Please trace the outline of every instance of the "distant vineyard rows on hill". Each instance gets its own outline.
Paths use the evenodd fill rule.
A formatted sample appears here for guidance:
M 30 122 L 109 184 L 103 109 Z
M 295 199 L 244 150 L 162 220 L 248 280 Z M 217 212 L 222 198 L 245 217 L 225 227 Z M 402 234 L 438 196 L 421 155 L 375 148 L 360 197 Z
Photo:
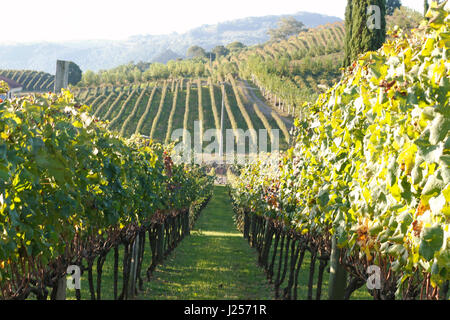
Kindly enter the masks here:
M 270 41 L 265 44 L 253 46 L 219 59 L 213 65 L 213 74 L 226 74 L 232 72 L 239 74 L 242 78 L 252 80 L 264 94 L 264 98 L 270 102 L 272 106 L 280 108 L 295 116 L 304 111 L 302 107 L 305 102 L 313 103 L 320 94 L 324 92 L 341 78 L 344 53 L 345 27 L 344 22 L 338 22 L 317 27 L 293 36 L 288 39 L 279 41 Z M 403 7 L 387 18 L 387 24 L 389 29 L 399 26 L 408 33 L 420 24 L 421 15 L 414 11 Z
M 236 78 L 247 79 L 260 90 L 258 96 L 270 105 L 274 110 L 278 109 L 285 116 L 297 116 L 304 111 L 303 104 L 314 101 L 340 78 L 344 51 L 345 27 L 343 21 L 313 28 L 285 40 L 268 42 L 264 44 L 242 48 L 224 56 L 218 56 L 213 59 L 194 59 L 178 61 L 170 61 L 166 64 L 141 62 L 137 64 L 132 63 L 109 70 L 103 70 L 97 73 L 85 72 L 82 82 L 77 86 L 83 98 L 93 98 L 86 102 L 96 105 L 101 104 L 105 106 L 116 101 L 99 88 L 108 86 L 121 87 L 136 86 L 142 83 L 161 81 L 177 78 L 187 78 L 194 83 L 197 78 L 211 78 L 215 83 L 231 74 Z M 5 70 L 0 73 L 22 84 L 25 91 L 53 91 L 54 76 L 42 72 Z M 417 18 L 405 18 L 399 10 L 397 15 L 388 21 L 391 27 L 400 20 L 411 20 L 408 25 L 415 25 Z M 170 118 L 170 126 L 179 117 L 178 112 L 171 116 L 171 110 L 166 114 L 163 109 L 159 115 L 165 122 L 165 117 Z M 119 125 L 123 113 L 129 116 L 125 107 L 116 119 L 112 118 L 114 127 Z M 125 118 L 126 125 L 122 133 L 126 133 L 126 127 L 133 125 L 134 113 L 131 118 Z M 140 99 L 140 104 L 147 99 L 150 92 L 146 91 Z M 183 90 L 180 90 L 180 95 L 177 99 L 183 99 Z M 163 102 L 171 106 L 165 109 L 172 109 L 172 102 Z M 159 137 L 163 141 L 167 140 L 165 136 Z M 152 134 L 160 135 L 159 131 L 155 134 L 156 127 Z M 137 95 L 141 92 L 137 90 L 133 95 Z M 128 99 L 125 93 L 121 98 Z M 156 124 L 161 121 L 157 116 Z M 125 101 L 118 100 L 117 105 Z M 88 92 L 84 87 L 91 87 Z M 128 103 L 132 104 L 133 96 Z M 141 111 L 137 108 L 131 111 Z M 110 114 L 116 109 L 112 108 Z M 173 90 L 169 90 L 170 96 Z
M 280 148 L 286 148 L 289 140 L 289 120 L 282 121 L 280 116 L 274 110 L 264 110 L 251 99 L 249 91 L 255 88 L 249 88 L 231 77 L 232 81 L 222 86 L 209 79 L 181 79 L 144 83 L 117 87 L 109 86 L 75 89 L 75 96 L 83 103 L 92 106 L 91 113 L 100 119 L 109 122 L 109 129 L 118 132 L 123 136 L 130 136 L 134 134 L 141 134 L 163 143 L 168 143 L 175 129 L 184 129 L 190 132 L 193 140 L 195 120 L 201 123 L 202 132 L 212 129 L 220 129 L 220 122 L 222 102 L 222 90 L 226 91 L 224 111 L 224 129 L 241 129 L 245 131 L 252 129 L 259 130 L 265 128 L 268 132 L 268 141 L 270 145 L 272 137 L 271 129 L 279 129 Z
M 265 98 L 272 102 L 274 106 L 288 105 L 293 115 L 297 115 L 300 107 L 306 102 L 313 102 L 319 94 L 323 92 L 340 78 L 344 45 L 345 29 L 343 23 L 336 23 L 318 27 L 283 41 L 271 42 L 242 52 L 229 58 L 230 62 L 236 65 L 242 78 L 252 79 L 264 93 Z M 217 63 L 216 68 L 222 68 Z
M 274 107 L 281 109 L 293 116 L 297 115 L 304 102 L 312 102 L 321 93 L 338 79 L 341 73 L 340 68 L 343 55 L 343 44 L 345 31 L 343 23 L 335 23 L 314 28 L 286 40 L 249 47 L 232 53 L 225 57 L 217 57 L 214 62 L 197 60 L 171 61 L 167 65 L 157 64 L 149 65 L 147 70 L 141 70 L 136 66 L 123 66 L 94 74 L 88 71 L 83 78 L 80 89 L 87 95 L 93 98 L 90 102 L 94 102 L 94 88 L 85 93 L 83 87 L 127 86 L 150 81 L 160 81 L 172 78 L 184 78 L 195 79 L 199 77 L 210 77 L 215 81 L 226 78 L 228 74 L 245 79 L 251 80 L 263 93 L 264 98 Z M 24 85 L 24 91 L 52 91 L 54 83 L 54 76 L 42 72 L 5 70 L 0 73 Z M 97 97 L 96 103 L 102 102 L 102 97 Z
M 0 70 L 0 75 L 15 81 L 23 86 L 23 91 L 30 92 L 36 91 L 43 92 L 52 91 L 54 86 L 54 76 L 48 73 L 28 70 Z

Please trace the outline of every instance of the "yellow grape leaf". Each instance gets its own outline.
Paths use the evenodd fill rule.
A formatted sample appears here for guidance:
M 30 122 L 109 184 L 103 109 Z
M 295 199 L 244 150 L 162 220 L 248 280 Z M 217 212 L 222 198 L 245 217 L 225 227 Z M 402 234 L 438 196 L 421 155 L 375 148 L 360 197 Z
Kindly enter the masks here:
M 75 121 L 72 123 L 74 127 L 79 128 L 83 128 L 83 124 L 79 121 L 77 121 L 79 120 Z
M 363 191 L 363 195 L 367 203 L 370 204 L 372 200 L 371 194 L 369 190 L 365 187 L 364 187 Z
M 418 149 L 416 145 L 411 143 L 407 143 L 409 144 L 406 144 L 403 152 L 401 152 L 397 161 L 400 166 L 404 166 L 403 170 L 408 174 L 411 172 L 415 162 L 415 157 Z
M 390 190 L 392 196 L 399 202 L 401 202 L 402 198 L 401 195 L 401 191 L 396 182 L 392 187 L 388 187 Z
M 446 202 L 450 203 L 450 184 L 443 190 L 443 194 L 445 198 Z
M 369 247 L 367 245 L 365 248 L 365 251 L 368 261 L 371 262 L 373 258 L 371 254 L 370 253 Z

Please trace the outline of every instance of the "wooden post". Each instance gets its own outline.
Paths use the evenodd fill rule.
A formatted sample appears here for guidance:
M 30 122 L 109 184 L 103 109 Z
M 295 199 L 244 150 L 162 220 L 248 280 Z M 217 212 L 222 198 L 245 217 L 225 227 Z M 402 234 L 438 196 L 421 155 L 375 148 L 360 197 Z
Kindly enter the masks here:
M 69 87 L 68 86 L 69 65 L 70 62 L 68 61 L 57 60 L 56 69 L 55 81 L 55 85 L 54 89 L 55 93 L 60 93 L 61 89 Z
M 140 235 L 138 234 L 133 244 L 132 249 L 132 256 L 130 270 L 131 268 L 130 280 L 128 289 L 129 289 L 128 293 L 128 297 L 133 298 L 134 298 L 136 290 L 137 272 L 137 268 L 139 256 L 139 247 Z
M 333 236 L 332 241 L 332 248 L 330 260 L 330 266 L 329 289 L 329 300 L 344 300 L 347 281 L 347 272 L 343 266 L 339 263 L 339 259 L 341 250 L 337 246 L 337 240 L 335 236 Z
M 224 114 L 225 102 L 224 98 L 226 93 L 225 90 L 224 84 L 222 84 L 222 97 L 221 116 L 221 122 L 219 148 L 219 158 L 222 160 L 224 154 L 223 150 L 224 146 L 224 134 L 225 136 L 224 127 Z
M 157 244 L 157 263 L 160 264 L 164 261 L 164 256 L 165 252 L 164 247 L 164 240 L 165 236 L 164 231 L 165 231 L 165 227 L 164 223 L 157 225 L 157 239 L 158 237 Z
M 57 287 L 56 297 L 55 299 L 59 301 L 64 300 L 66 300 L 66 297 L 67 281 L 65 276 L 60 278 L 59 277 Z

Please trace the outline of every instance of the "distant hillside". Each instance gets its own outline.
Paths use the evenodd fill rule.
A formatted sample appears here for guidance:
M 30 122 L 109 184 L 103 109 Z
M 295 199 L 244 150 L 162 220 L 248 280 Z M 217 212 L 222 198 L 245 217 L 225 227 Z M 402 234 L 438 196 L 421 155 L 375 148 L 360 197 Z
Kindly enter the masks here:
M 164 62 L 175 57 L 184 57 L 188 48 L 193 45 L 200 45 L 206 49 L 210 49 L 217 45 L 225 45 L 235 41 L 239 41 L 247 45 L 252 45 L 268 41 L 267 30 L 276 27 L 277 22 L 282 16 L 266 16 L 264 17 L 252 17 L 220 23 L 216 25 L 205 25 L 183 34 L 174 33 L 169 35 L 137 35 L 123 41 L 92 40 L 77 42 L 51 43 L 15 44 L 0 45 L 0 69 L 13 69 L 42 70 L 47 72 L 54 73 L 56 59 L 63 59 L 76 62 L 83 71 L 88 70 L 97 71 L 101 69 L 108 69 L 132 61 L 153 61 Z M 308 27 L 315 27 L 319 25 L 340 21 L 340 18 L 311 13 L 300 12 L 291 16 L 293 16 L 304 23 Z M 171 51 L 168 58 L 164 55 Z
M 151 60 L 153 61 L 151 62 L 156 62 L 166 64 L 170 61 L 172 60 L 176 60 L 179 58 L 183 58 L 183 56 L 174 52 L 173 51 L 169 49 L 159 54 Z

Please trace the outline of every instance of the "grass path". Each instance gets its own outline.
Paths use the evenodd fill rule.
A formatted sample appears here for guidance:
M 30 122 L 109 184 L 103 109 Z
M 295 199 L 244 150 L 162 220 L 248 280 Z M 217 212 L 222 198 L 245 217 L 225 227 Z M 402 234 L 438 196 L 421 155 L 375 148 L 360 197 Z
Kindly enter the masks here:
M 154 273 L 152 280 L 145 284 L 145 292 L 140 294 L 139 299 L 172 300 L 231 300 L 235 299 L 256 300 L 268 300 L 273 299 L 274 293 L 263 272 L 257 265 L 257 255 L 255 250 L 250 248 L 247 242 L 236 228 L 233 219 L 233 213 L 226 188 L 217 186 L 213 198 L 203 212 L 190 236 L 186 238 L 165 262 Z
M 233 218 L 233 212 L 228 194 L 224 186 L 216 186 L 213 198 L 204 210 L 192 231 L 190 236 L 186 237 L 165 261 L 154 272 L 150 282 L 144 281 L 144 291 L 138 295 L 137 300 L 272 300 L 275 296 L 273 286 L 269 284 L 262 269 L 257 266 L 257 251 L 251 248 L 240 232 L 236 228 Z M 109 252 L 103 269 L 102 292 L 102 299 L 111 301 L 114 297 L 113 290 L 113 253 Z M 310 255 L 307 251 L 304 260 L 302 270 L 299 275 L 298 298 L 303 300 L 307 298 L 307 287 L 309 276 Z M 81 278 L 82 299 L 90 299 L 88 279 L 86 272 Z M 352 294 L 352 299 L 372 299 L 364 287 Z M 329 273 L 325 271 L 322 291 L 324 300 L 328 298 L 328 283 Z M 144 257 L 143 271 L 147 269 L 151 260 L 151 253 L 148 247 Z M 119 294 L 122 289 L 122 264 L 119 262 Z M 318 263 L 314 276 L 314 295 L 316 290 L 318 270 Z M 75 300 L 74 291 L 68 291 L 68 300 Z M 119 261 L 123 261 L 123 245 L 119 251 Z M 287 286 L 288 276 L 280 287 Z M 94 264 L 94 281 L 96 277 L 96 264 Z M 274 269 L 278 269 L 278 258 Z

